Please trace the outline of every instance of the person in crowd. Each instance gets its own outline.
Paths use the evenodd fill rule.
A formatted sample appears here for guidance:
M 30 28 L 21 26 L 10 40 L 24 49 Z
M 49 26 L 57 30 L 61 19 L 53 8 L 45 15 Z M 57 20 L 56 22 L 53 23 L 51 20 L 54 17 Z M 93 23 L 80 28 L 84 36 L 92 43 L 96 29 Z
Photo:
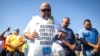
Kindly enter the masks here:
M 61 24 L 60 30 L 63 30 L 65 32 L 65 34 L 62 33 L 60 32 L 58 32 L 58 37 L 57 38 L 59 37 L 60 41 L 55 41 L 52 48 L 55 53 L 56 50 L 60 50 L 61 49 L 63 52 L 62 53 L 65 54 L 65 56 L 75 56 L 75 52 L 74 52 L 75 51 L 76 44 L 75 44 L 75 37 L 73 32 L 72 29 L 68 28 L 69 25 L 70 23 L 70 18 L 69 17 L 64 17 Z M 58 48 L 58 46 L 55 46 L 59 44 L 60 45 L 60 48 L 59 49 L 57 49 Z M 61 55 L 59 53 L 61 53 L 61 51 L 58 51 L 58 54 Z M 62 49 L 61 47 L 63 47 Z M 64 36 L 64 35 L 66 35 Z M 61 36 L 63 36 L 61 37 Z M 60 36 L 60 37 L 59 36 Z M 56 47 L 56 48 L 55 48 Z M 64 51 L 63 50 L 64 50 Z M 64 53 L 65 52 L 65 53 Z
M 13 34 L 8 36 L 6 40 L 7 48 L 7 52 L 6 56 L 14 56 L 15 55 L 24 56 L 23 52 L 22 51 L 22 47 L 25 42 L 25 41 L 24 37 L 19 35 L 19 31 L 20 32 L 18 28 L 15 28 Z M 17 54 L 16 55 L 16 53 L 17 53 Z
M 79 34 L 77 32 L 75 35 L 76 43 L 76 47 L 75 52 L 76 56 L 80 56 L 81 54 L 82 49 L 81 42 L 79 38 Z
M 63 49 L 62 42 L 61 42 L 61 37 L 63 38 L 65 38 L 66 35 L 66 32 L 62 30 L 59 31 L 58 34 L 55 35 L 55 37 L 53 38 L 53 44 L 52 44 L 52 53 L 53 53 L 53 56 L 65 56 L 65 51 L 64 51 L 64 48 Z M 62 35 L 62 36 L 61 36 Z
M 90 19 L 85 19 L 84 22 L 84 28 L 80 30 L 79 34 L 80 40 L 83 45 L 83 56 L 98 56 L 99 46 L 99 33 L 96 29 L 92 27 L 92 23 L 91 23 Z
M 29 47 L 26 39 L 25 42 L 23 46 L 23 51 L 25 56 L 27 56 Z
M 10 31 L 10 30 L 9 26 L 0 36 L 0 56 L 6 56 L 6 37 L 4 36 L 6 32 Z
M 29 23 L 25 29 L 23 34 L 24 34 L 25 37 L 29 40 L 30 40 L 30 42 L 28 56 L 43 56 L 47 55 L 51 56 L 52 51 L 51 50 L 52 39 L 54 36 L 53 35 L 54 31 L 53 33 L 54 28 L 53 25 L 57 23 L 56 22 L 52 15 L 51 14 L 51 7 L 49 3 L 45 2 L 43 2 L 40 6 L 39 13 L 40 11 L 40 15 L 36 16 L 33 16 L 31 21 Z M 52 34 L 49 36 L 48 33 L 48 32 L 45 32 L 49 30 L 48 29 L 52 30 L 51 32 L 50 30 L 49 34 Z M 43 30 L 47 30 L 45 31 Z M 48 35 L 49 37 L 47 37 Z M 42 28 L 39 28 L 40 27 Z

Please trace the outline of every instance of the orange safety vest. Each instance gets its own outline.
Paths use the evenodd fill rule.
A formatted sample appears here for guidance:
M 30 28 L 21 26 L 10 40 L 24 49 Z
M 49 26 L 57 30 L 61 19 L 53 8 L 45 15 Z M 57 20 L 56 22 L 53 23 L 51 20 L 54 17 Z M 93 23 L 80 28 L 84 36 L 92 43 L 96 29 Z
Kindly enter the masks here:
M 3 49 L 7 48 L 6 43 L 6 37 L 3 37 L 2 40 L 3 40 L 2 47 Z

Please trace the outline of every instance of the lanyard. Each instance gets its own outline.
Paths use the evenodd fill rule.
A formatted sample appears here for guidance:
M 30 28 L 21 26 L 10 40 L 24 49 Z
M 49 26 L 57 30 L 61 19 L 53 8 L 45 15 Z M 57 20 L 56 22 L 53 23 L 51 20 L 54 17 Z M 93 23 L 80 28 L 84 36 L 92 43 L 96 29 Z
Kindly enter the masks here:
M 53 19 L 52 15 L 49 19 L 48 17 L 48 22 L 46 23 L 50 24 L 53 24 L 54 22 L 53 23 Z

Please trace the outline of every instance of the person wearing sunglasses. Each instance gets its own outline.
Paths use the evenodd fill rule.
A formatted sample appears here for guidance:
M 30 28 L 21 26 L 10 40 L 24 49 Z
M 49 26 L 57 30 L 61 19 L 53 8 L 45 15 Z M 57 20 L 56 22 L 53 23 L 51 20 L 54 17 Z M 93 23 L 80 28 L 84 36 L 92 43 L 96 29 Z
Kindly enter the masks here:
M 30 40 L 29 48 L 28 52 L 28 56 L 47 56 L 45 55 L 49 56 L 52 56 L 51 52 L 52 53 L 51 49 L 52 39 L 52 38 L 54 34 L 53 35 L 54 31 L 54 27 L 51 25 L 54 25 L 56 23 L 52 16 L 51 15 L 51 8 L 50 4 L 46 3 L 48 2 L 43 2 L 40 6 L 39 13 L 41 13 L 37 16 L 33 16 L 31 21 L 30 21 L 25 29 L 23 34 L 24 34 L 25 37 L 29 40 Z

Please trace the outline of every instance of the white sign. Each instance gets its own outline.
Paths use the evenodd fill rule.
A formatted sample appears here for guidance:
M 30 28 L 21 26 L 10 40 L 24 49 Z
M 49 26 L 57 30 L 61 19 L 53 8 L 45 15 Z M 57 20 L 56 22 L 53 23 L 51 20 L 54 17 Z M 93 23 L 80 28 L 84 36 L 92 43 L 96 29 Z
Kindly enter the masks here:
M 50 24 L 46 24 L 48 25 L 41 25 L 37 26 L 38 30 L 37 31 L 39 35 L 40 36 L 36 39 L 40 40 L 40 45 L 51 45 L 52 44 L 52 40 L 54 36 L 56 33 L 57 29 L 55 29 L 54 25 Z

